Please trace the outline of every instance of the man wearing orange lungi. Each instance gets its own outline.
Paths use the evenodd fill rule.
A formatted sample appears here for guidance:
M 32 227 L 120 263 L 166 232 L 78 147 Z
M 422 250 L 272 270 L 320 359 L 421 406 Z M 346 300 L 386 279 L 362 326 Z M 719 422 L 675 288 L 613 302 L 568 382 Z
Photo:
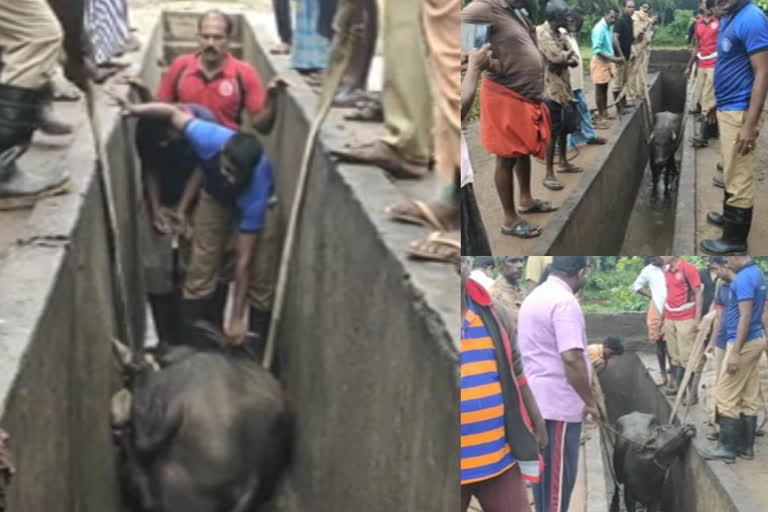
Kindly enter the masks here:
M 531 154 L 543 160 L 551 137 L 551 124 L 549 112 L 544 104 L 544 60 L 537 46 L 534 26 L 524 10 L 524 0 L 475 0 L 462 10 L 462 22 L 480 27 L 490 27 L 488 41 L 500 64 L 485 72 L 481 88 L 481 140 L 486 150 L 496 156 L 495 184 L 504 210 L 505 219 L 501 229 L 503 234 L 525 238 L 532 238 L 541 235 L 541 228 L 520 217 L 514 206 L 514 170 L 520 186 L 519 213 L 550 212 L 558 209 L 549 202 L 533 199 L 530 188 L 531 170 Z
M 633 284 L 634 291 L 639 294 L 650 298 L 647 316 L 648 339 L 656 344 L 659 367 L 661 378 L 656 385 L 663 386 L 668 383 L 666 371 L 666 360 L 667 356 L 666 343 L 663 337 L 663 315 L 667 292 L 666 282 L 663 269 L 664 263 L 660 256 L 647 256 L 645 260 L 645 266 Z
M 607 128 L 606 122 L 614 118 L 607 113 L 607 93 L 609 81 L 616 76 L 616 63 L 622 60 L 614 56 L 614 47 L 611 27 L 616 22 L 617 12 L 615 7 L 611 6 L 606 11 L 604 16 L 593 28 L 591 37 L 592 41 L 593 56 L 590 62 L 590 74 L 595 87 L 595 95 L 599 114 L 596 123 L 596 127 Z

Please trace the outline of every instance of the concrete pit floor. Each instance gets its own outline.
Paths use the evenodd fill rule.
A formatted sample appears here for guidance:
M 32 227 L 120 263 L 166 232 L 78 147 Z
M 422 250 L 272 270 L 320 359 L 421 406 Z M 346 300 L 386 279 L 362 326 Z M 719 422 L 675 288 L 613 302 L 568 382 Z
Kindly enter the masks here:
M 722 233 L 722 229 L 707 222 L 706 217 L 708 211 L 722 212 L 723 189 L 713 186 L 712 177 L 717 173 L 716 164 L 721 161 L 719 139 L 710 139 L 708 147 L 696 149 L 696 228 L 695 237 L 697 254 L 704 254 L 699 247 L 700 240 L 711 238 L 719 238 Z M 759 135 L 756 146 L 756 162 L 753 174 L 755 191 L 755 203 L 753 217 L 753 222 L 748 241 L 749 254 L 768 254 L 768 201 L 763 200 L 768 194 L 768 130 L 763 129 Z M 690 144 L 687 140 L 682 143 Z

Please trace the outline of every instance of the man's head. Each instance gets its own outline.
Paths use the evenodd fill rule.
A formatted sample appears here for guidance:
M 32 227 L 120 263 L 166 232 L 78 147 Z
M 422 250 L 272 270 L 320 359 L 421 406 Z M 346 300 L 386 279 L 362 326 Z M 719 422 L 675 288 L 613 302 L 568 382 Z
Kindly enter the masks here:
M 229 50 L 229 39 L 233 29 L 231 18 L 224 13 L 218 10 L 210 10 L 201 15 L 198 21 L 198 34 L 200 49 L 200 54 L 204 64 L 213 67 L 220 65 L 223 61 Z
M 562 0 L 551 0 L 546 4 L 545 11 L 546 19 L 554 29 L 558 29 L 567 27 L 569 8 Z
M 727 266 L 735 273 L 739 272 L 742 268 L 746 266 L 752 259 L 748 256 L 726 256 L 725 259 Z
M 478 269 L 482 270 L 485 274 L 490 274 L 491 270 L 495 267 L 495 261 L 493 257 L 489 256 L 478 256 L 473 259 L 472 269 Z
M 663 260 L 664 264 L 672 264 L 680 257 L 676 256 L 661 256 L 662 260 Z
M 658 25 L 659 24 L 661 20 L 660 15 L 658 12 L 653 12 L 650 17 L 652 21 L 655 25 Z
M 733 272 L 727 265 L 724 257 L 716 256 L 710 256 L 707 261 L 707 266 L 710 271 L 715 273 L 717 277 L 727 282 L 731 282 L 733 280 L 734 274 Z
M 622 342 L 620 338 L 614 337 L 607 337 L 603 343 L 603 358 L 607 360 L 614 355 L 622 355 L 624 352 L 624 347 Z
M 550 269 L 550 273 L 562 279 L 570 286 L 574 293 L 578 292 L 584 285 L 587 273 L 587 268 L 588 264 L 586 256 L 554 256 Z
M 635 4 L 634 0 L 624 0 L 623 3 L 623 14 L 627 16 L 631 16 L 634 14 L 635 8 Z
M 640 3 L 640 10 L 647 14 L 650 12 L 650 3 L 646 1 L 644 1 Z
M 618 11 L 615 7 L 611 6 L 606 9 L 604 16 L 604 19 L 608 25 L 613 25 L 615 22 L 618 15 Z
M 709 19 L 710 18 L 714 15 L 715 1 L 716 0 L 706 0 L 705 6 L 704 13 L 705 18 Z
M 519 256 L 508 256 L 499 258 L 499 269 L 502 276 L 510 283 L 517 283 L 522 276 L 524 265 L 524 258 Z
M 658 267 L 662 267 L 664 264 L 664 262 L 661 256 L 646 256 L 644 259 L 644 264 L 647 265 L 653 265 Z
M 258 138 L 253 135 L 242 132 L 236 132 L 228 141 L 220 153 L 219 170 L 227 191 L 235 195 L 239 194 L 249 183 L 254 171 L 263 154 L 263 148 Z
M 572 34 L 576 34 L 580 33 L 583 27 L 584 17 L 584 12 L 581 8 L 577 7 L 571 10 L 569 14 L 569 22 L 568 31 Z

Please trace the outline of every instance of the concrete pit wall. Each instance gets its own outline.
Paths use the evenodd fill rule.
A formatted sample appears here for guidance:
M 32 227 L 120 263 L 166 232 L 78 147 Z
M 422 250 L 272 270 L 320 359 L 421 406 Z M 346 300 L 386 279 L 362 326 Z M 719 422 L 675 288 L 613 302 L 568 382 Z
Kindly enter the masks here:
M 651 130 L 644 107 L 615 122 L 617 127 L 608 143 L 608 150 L 597 159 L 592 169 L 588 169 L 578 186 L 561 205 L 554 218 L 536 242 L 531 254 L 549 254 L 553 255 L 584 254 L 605 255 L 618 254 L 625 236 L 625 231 L 646 166 L 649 156 L 646 142 Z M 663 102 L 662 84 L 658 75 L 652 75 L 649 93 L 654 112 L 658 112 Z
M 105 205 L 96 169 L 90 128 L 81 103 L 77 119 L 69 119 L 79 127 L 70 146 L 65 149 L 31 147 L 30 152 L 48 151 L 47 166 L 64 165 L 72 172 L 73 193 L 38 202 L 16 245 L 11 248 L 0 269 L 0 382 L 0 425 L 12 435 L 10 446 L 18 469 L 9 487 L 8 510 L 23 512 L 53 511 L 110 512 L 117 510 L 116 490 L 108 402 L 119 378 L 113 363 L 110 340 L 114 337 L 135 345 L 143 339 L 145 307 L 138 225 L 144 215 L 136 162 L 126 143 L 129 125 L 118 120 L 116 109 L 101 104 L 99 110 L 108 171 L 112 178 L 120 235 L 118 246 L 123 258 L 131 318 L 116 320 Z M 126 339 L 124 326 L 130 324 L 134 339 Z
M 703 437 L 702 433 L 698 433 L 682 460 L 678 460 L 672 465 L 669 477 L 663 489 L 663 503 L 662 510 L 666 512 L 707 512 L 711 511 L 724 512 L 756 512 L 761 509 L 751 502 L 746 492 L 740 492 L 738 482 L 730 481 L 720 467 L 721 463 L 707 463 L 698 453 L 696 449 L 699 442 L 709 444 Z M 671 410 L 670 404 L 659 390 L 638 356 L 632 352 L 621 356 L 612 358 L 606 368 L 600 375 L 601 386 L 605 393 L 610 422 L 615 422 L 620 416 L 635 411 L 654 414 L 660 423 L 667 423 Z
M 331 162 L 325 141 L 333 135 L 324 130 L 316 150 L 279 339 L 280 375 L 297 410 L 297 454 L 289 485 L 296 499 L 285 510 L 445 511 L 459 501 L 456 405 L 458 401 L 458 332 L 451 328 L 458 317 L 458 280 L 454 270 L 445 265 L 408 262 L 401 251 L 414 234 L 391 224 L 383 214 L 384 206 L 403 198 L 381 173 L 361 173 L 358 168 Z M 76 193 L 38 203 L 22 242 L 9 253 L 0 272 L 0 424 L 10 432 L 18 471 L 9 490 L 9 511 L 113 512 L 117 507 L 108 411 L 110 394 L 116 381 L 109 340 L 121 333 L 114 315 L 105 211 L 94 166 L 87 121 L 81 116 L 76 141 L 58 163 L 72 169 Z M 121 235 L 118 245 L 124 257 L 131 310 L 130 322 L 138 343 L 144 332 L 145 311 L 140 238 L 136 229 L 144 214 L 137 162 L 130 148 L 129 124 L 118 119 L 116 109 L 102 105 L 99 111 L 116 198 Z M 265 143 L 276 169 L 281 211 L 286 219 L 316 97 L 306 88 L 291 89 L 281 105 L 278 125 Z M 177 50 L 160 44 L 166 17 L 141 52 L 143 78 L 154 88 L 166 57 Z M 270 61 L 249 26 L 243 25 L 242 55 L 258 67 L 266 83 L 277 71 L 290 74 L 286 60 Z
M 590 343 L 600 343 L 607 337 L 611 336 L 621 338 L 627 350 L 638 351 L 655 351 L 655 345 L 649 342 L 647 337 L 646 312 L 622 312 L 620 313 L 585 313 L 586 330 Z
M 661 49 L 656 49 L 651 52 L 649 64 L 649 73 L 660 73 L 661 85 L 661 102 L 658 111 L 682 112 L 686 96 L 686 82 L 683 77 L 683 72 L 690 56 L 690 51 L 686 49 L 671 50 Z

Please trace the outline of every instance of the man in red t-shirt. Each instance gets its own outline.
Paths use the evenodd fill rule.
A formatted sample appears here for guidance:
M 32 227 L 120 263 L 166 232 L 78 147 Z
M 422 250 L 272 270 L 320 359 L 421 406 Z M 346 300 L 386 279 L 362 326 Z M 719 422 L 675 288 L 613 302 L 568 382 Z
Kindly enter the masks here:
M 276 116 L 277 94 L 286 83 L 280 78 L 273 79 L 265 91 L 259 74 L 253 66 L 234 57 L 229 51 L 229 39 L 233 28 L 231 19 L 222 11 L 210 10 L 200 16 L 198 26 L 200 48 L 198 52 L 177 57 L 163 76 L 155 98 L 161 101 L 199 104 L 210 110 L 219 123 L 234 130 L 240 129 L 248 113 L 251 126 L 259 132 L 265 134 L 271 131 Z
M 717 41 L 719 29 L 719 20 L 713 15 L 714 0 L 707 0 L 705 13 L 696 20 L 694 27 L 694 46 L 684 74 L 687 79 L 690 75 L 694 62 L 698 62 L 698 76 L 696 84 L 696 96 L 701 109 L 701 123 L 705 122 L 706 117 L 715 107 L 715 99 L 713 82 L 715 65 L 717 58 Z M 695 141 L 701 145 L 706 144 L 706 135 L 701 133 L 701 137 L 694 136 Z
M 663 329 L 669 356 L 671 363 L 674 382 L 666 393 L 671 395 L 676 394 L 690 356 L 697 335 L 698 327 L 702 315 L 703 291 L 699 274 L 697 268 L 691 263 L 684 260 L 678 256 L 661 256 L 665 264 L 664 270 L 667 289 L 667 297 L 665 305 Z

